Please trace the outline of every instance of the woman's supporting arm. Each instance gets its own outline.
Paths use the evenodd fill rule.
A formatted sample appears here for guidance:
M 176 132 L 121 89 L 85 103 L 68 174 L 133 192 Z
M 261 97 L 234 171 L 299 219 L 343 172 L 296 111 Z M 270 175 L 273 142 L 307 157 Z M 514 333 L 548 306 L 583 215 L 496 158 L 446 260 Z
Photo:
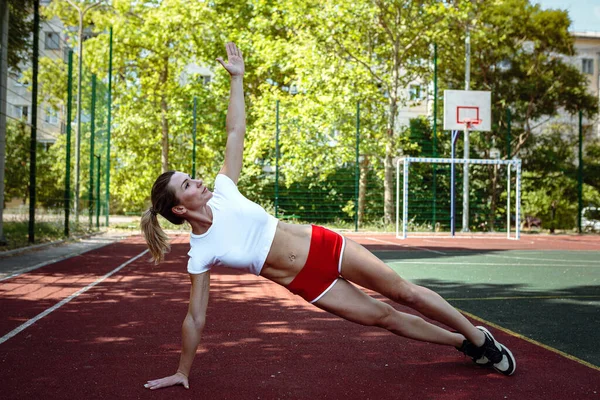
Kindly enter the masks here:
M 206 315 L 206 311 L 209 297 L 210 285 L 210 271 L 196 275 L 189 274 L 192 282 L 188 312 L 182 326 L 182 351 L 178 371 L 182 373 L 187 377 L 189 374 L 196 351 L 201 339 L 201 335 L 205 325 Z
M 178 368 L 175 374 L 160 379 L 148 381 L 144 386 L 150 389 L 157 389 L 180 384 L 189 389 L 189 382 L 188 378 L 192 366 L 205 324 L 207 306 L 209 297 L 210 285 L 210 271 L 200 274 L 190 274 L 190 278 L 192 283 L 188 312 L 184 320 L 182 327 L 182 350 Z

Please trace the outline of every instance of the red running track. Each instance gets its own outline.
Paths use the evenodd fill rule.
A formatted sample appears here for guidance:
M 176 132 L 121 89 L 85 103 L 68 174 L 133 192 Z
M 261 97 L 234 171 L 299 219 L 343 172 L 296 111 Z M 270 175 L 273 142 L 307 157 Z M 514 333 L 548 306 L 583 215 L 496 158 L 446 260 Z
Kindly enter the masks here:
M 0 345 L 0 397 L 6 399 L 359 399 L 600 399 L 600 372 L 525 341 L 492 329 L 497 338 L 511 348 L 518 360 L 517 372 L 511 377 L 505 377 L 487 369 L 478 368 L 453 349 L 398 338 L 381 330 L 359 326 L 332 316 L 306 303 L 283 288 L 262 278 L 223 269 L 215 269 L 212 274 L 207 328 L 190 379 L 191 388 L 175 387 L 151 392 L 142 386 L 147 380 L 173 373 L 177 366 L 180 347 L 180 326 L 187 310 L 189 283 L 186 271 L 187 238 L 177 237 L 167 262 L 156 268 L 144 256 Z M 24 321 L 114 269 L 144 249 L 140 238 L 133 238 L 83 255 L 56 263 L 0 283 L 1 337 Z
M 344 234 L 360 243 L 368 245 L 369 249 L 373 251 L 398 250 L 402 249 L 420 251 L 426 250 L 446 252 L 444 251 L 479 250 L 493 251 L 516 250 L 553 250 L 576 251 L 600 251 L 600 235 L 555 235 L 533 234 L 522 234 L 520 240 L 508 240 L 505 235 L 493 234 L 486 234 L 474 235 L 459 233 L 454 239 L 448 234 L 432 236 L 409 235 L 407 239 L 397 239 L 394 234 L 384 233 L 354 233 Z

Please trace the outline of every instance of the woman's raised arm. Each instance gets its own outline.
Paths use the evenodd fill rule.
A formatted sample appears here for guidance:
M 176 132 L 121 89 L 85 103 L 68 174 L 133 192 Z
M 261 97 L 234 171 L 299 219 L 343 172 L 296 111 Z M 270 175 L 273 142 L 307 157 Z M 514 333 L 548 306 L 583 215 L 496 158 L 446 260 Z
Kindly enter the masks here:
M 227 140 L 225 154 L 225 161 L 220 173 L 227 175 L 233 182 L 237 184 L 242 167 L 243 157 L 244 140 L 246 129 L 246 124 L 245 105 L 243 87 L 243 77 L 245 70 L 244 63 L 241 52 L 234 43 L 228 42 L 226 46 L 228 61 L 226 64 L 221 57 L 217 59 L 225 69 L 229 72 L 231 80 L 230 87 L 230 97 L 226 120 Z

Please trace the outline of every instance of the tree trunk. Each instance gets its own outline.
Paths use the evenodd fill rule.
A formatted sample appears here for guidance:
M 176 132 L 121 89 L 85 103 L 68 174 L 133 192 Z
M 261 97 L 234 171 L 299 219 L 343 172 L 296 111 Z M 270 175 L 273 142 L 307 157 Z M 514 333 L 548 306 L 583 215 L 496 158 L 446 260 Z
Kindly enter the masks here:
M 395 155 L 394 134 L 394 130 L 397 108 L 397 99 L 394 94 L 390 94 L 390 104 L 388 126 L 386 138 L 386 144 L 384 164 L 385 173 L 384 186 L 384 224 L 391 224 L 393 220 L 394 208 L 393 187 L 394 189 L 394 172 L 393 159 Z
M 366 196 L 368 181 L 368 172 L 369 160 L 368 156 L 364 156 L 363 160 L 361 161 L 359 166 L 360 170 L 359 185 L 358 212 L 358 225 L 360 226 L 364 223 L 365 215 Z
M 162 170 L 163 173 L 168 171 L 168 164 L 169 142 L 168 140 L 169 136 L 168 107 L 165 91 L 166 91 L 165 86 L 166 87 L 168 80 L 169 68 L 169 63 L 168 57 L 164 57 L 164 66 L 160 76 L 161 88 L 163 88 L 160 105 L 161 109 L 162 142 L 162 152 L 161 156 Z

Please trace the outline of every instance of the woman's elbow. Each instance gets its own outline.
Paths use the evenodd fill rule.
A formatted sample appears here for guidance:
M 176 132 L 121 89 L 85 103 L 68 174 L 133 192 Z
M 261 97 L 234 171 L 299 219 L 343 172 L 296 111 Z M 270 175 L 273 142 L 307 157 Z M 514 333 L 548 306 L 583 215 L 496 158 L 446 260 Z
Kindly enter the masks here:
M 193 329 L 199 332 L 201 332 L 204 328 L 206 320 L 205 316 L 201 315 L 198 315 L 188 314 L 186 320 L 186 324 L 188 327 Z
M 193 317 L 193 325 L 195 329 L 199 332 L 200 332 L 204 329 L 206 321 L 206 320 L 205 316 L 195 316 L 197 317 Z
M 204 329 L 205 325 L 205 321 L 206 322 L 204 317 L 199 318 L 195 319 L 194 320 L 194 326 L 196 330 L 200 332 Z

